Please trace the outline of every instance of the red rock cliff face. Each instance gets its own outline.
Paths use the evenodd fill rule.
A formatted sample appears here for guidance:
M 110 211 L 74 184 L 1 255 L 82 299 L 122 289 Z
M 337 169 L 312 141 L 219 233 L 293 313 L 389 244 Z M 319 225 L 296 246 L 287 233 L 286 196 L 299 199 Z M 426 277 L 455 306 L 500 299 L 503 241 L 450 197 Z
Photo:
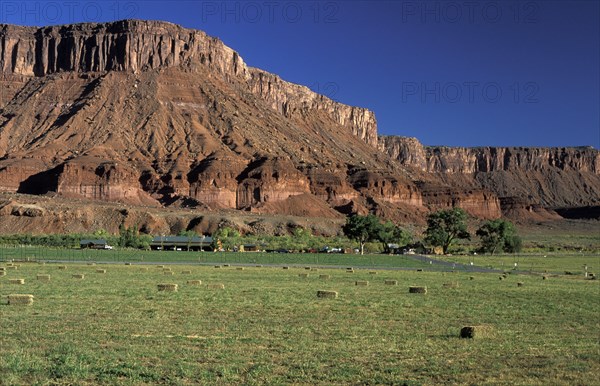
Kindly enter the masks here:
M 201 31 L 186 29 L 171 23 L 133 20 L 102 24 L 91 23 L 40 28 L 0 25 L 0 70 L 6 75 L 44 76 L 61 72 L 81 73 L 92 72 L 123 71 L 137 73 L 161 68 L 205 66 L 229 79 L 235 78 L 248 83 L 243 86 L 269 102 L 272 108 L 289 117 L 318 110 L 324 112 L 341 125 L 350 129 L 352 133 L 373 146 L 377 146 L 377 129 L 374 114 L 366 109 L 344 105 L 311 91 L 306 87 L 284 81 L 275 75 L 247 66 L 237 52 L 226 46 L 218 39 L 210 37 Z
M 460 184 L 467 182 L 472 186 L 495 192 L 500 197 L 518 197 L 534 204 L 541 204 L 547 207 L 574 207 L 600 204 L 600 152 L 592 147 L 558 148 L 494 147 L 466 148 L 438 147 L 426 147 L 414 138 L 389 136 L 380 138 L 380 148 L 403 165 L 419 171 L 434 175 L 448 183 Z

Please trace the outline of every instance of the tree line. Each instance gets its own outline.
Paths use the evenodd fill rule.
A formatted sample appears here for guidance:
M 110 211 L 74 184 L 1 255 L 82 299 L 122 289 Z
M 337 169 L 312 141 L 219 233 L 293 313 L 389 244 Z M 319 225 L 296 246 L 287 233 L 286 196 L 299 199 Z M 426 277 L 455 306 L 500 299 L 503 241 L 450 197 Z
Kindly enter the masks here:
M 467 229 L 467 214 L 462 208 L 452 208 L 454 209 L 440 210 L 429 214 L 427 218 L 427 227 L 424 233 L 423 244 L 433 248 L 441 248 L 443 254 L 447 254 L 451 246 L 458 240 L 471 240 L 471 235 Z M 390 222 L 383 223 L 375 216 L 371 214 L 365 216 L 355 215 L 348 217 L 343 229 L 345 235 L 359 244 L 361 254 L 363 254 L 365 243 L 378 241 L 388 244 L 393 243 L 404 246 L 408 245 L 412 239 L 412 235 L 401 227 Z M 479 251 L 493 254 L 497 252 L 515 253 L 522 250 L 522 240 L 517 234 L 516 229 L 510 221 L 503 219 L 487 220 L 476 230 L 475 235 L 480 238 Z

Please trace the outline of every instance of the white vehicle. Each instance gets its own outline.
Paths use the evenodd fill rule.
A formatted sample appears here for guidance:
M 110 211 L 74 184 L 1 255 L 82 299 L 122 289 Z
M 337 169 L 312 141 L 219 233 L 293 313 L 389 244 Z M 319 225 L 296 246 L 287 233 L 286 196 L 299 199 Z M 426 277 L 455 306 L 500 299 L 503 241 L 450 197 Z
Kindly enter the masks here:
M 107 245 L 105 245 L 104 248 L 106 250 L 112 250 L 113 248 L 113 246 Z

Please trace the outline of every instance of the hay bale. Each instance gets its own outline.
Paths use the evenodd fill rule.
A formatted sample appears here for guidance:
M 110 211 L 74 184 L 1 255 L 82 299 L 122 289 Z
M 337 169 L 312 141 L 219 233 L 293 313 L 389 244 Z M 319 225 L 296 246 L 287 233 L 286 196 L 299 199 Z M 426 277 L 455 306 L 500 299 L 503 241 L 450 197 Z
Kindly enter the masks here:
M 25 284 L 25 279 L 18 278 L 20 279 L 10 279 L 9 282 L 10 284 L 14 284 L 19 285 Z
M 398 281 L 396 280 L 385 280 L 384 283 L 386 285 L 398 285 Z
M 488 325 L 478 325 L 476 326 L 466 326 L 461 329 L 460 334 L 460 338 L 468 338 L 473 339 L 489 337 L 493 335 L 493 328 Z
M 214 283 L 212 284 L 208 284 L 207 287 L 209 289 L 223 289 L 225 288 L 224 284 L 220 283 Z
M 180 273 L 183 274 L 190 274 L 193 272 L 190 270 L 184 270 Z
M 331 275 L 327 274 L 323 274 L 319 275 L 319 278 L 322 279 L 327 280 L 331 279 Z
M 0 267 L 0 271 L 4 271 L 7 269 L 4 267 Z
M 474 276 L 470 276 L 469 279 L 469 280 L 473 280 L 476 278 Z
M 170 271 L 171 271 L 173 270 L 169 267 L 165 267 L 164 269 L 163 267 L 163 272 Z
M 46 282 L 50 281 L 51 277 L 50 275 L 46 274 L 39 274 L 36 276 L 37 280 Z
M 413 293 L 426 294 L 427 292 L 427 287 L 425 286 L 410 286 L 409 289 L 409 293 Z
M 221 268 L 221 265 L 215 265 L 214 268 Z
M 244 267 L 237 267 L 236 270 L 241 271 L 245 270 L 244 269 Z
M 543 275 L 542 278 L 542 280 L 547 280 L 547 276 L 545 275 Z
M 311 270 L 311 267 L 307 266 L 303 268 L 306 270 Z
M 106 269 L 96 269 L 96 273 L 104 274 L 106 273 Z
M 300 273 L 298 276 L 302 278 L 308 278 L 309 276 L 309 274 L 307 273 Z
M 165 275 L 170 275 L 168 276 L 173 275 L 174 275 L 174 272 L 170 271 L 163 271 L 164 276 Z
M 126 266 L 130 266 L 133 265 L 129 262 L 126 262 L 125 264 Z
M 374 275 L 378 274 L 377 273 L 376 271 L 370 271 L 369 274 Z
M 522 282 L 517 282 L 517 286 L 519 287 L 523 287 L 524 285 L 524 283 Z
M 91 266 L 95 266 L 97 264 L 94 262 L 88 262 L 87 265 Z
M 289 270 L 289 267 L 287 266 L 282 267 L 283 270 Z
M 67 266 L 62 265 L 57 267 L 59 268 L 57 269 L 62 270 L 66 270 L 67 268 Z
M 459 283 L 457 282 L 451 282 L 447 283 L 444 283 L 443 286 L 445 288 L 457 288 L 459 287 Z
M 352 267 L 347 267 L 346 270 L 350 270 L 352 271 L 355 269 Z
M 417 272 L 423 272 L 423 269 L 416 269 Z
M 202 283 L 202 281 L 200 280 L 188 280 L 187 283 L 189 285 L 201 285 Z
M 320 298 L 329 298 L 333 299 L 338 298 L 338 293 L 337 291 L 323 290 L 318 290 L 317 293 L 317 297 Z
M 139 271 L 144 272 L 148 272 L 148 268 L 147 267 L 143 267 L 139 269 L 141 270 Z
M 6 275 L 6 271 L 0 271 L 0 276 L 5 276 Z
M 346 270 L 346 273 L 354 273 L 354 270 Z
M 501 281 L 505 279 L 505 277 L 503 276 L 499 276 L 499 280 Z
M 230 267 L 230 264 L 224 264 L 223 267 Z
M 77 279 L 84 279 L 85 277 L 85 275 L 83 274 L 74 274 L 73 273 L 72 278 Z
M 7 296 L 9 305 L 29 305 L 33 304 L 33 300 L 34 296 L 29 294 L 11 294 Z
M 369 282 L 367 281 L 355 281 L 355 286 L 368 286 L 369 284 Z
M 257 265 L 254 267 L 261 268 L 262 268 L 262 265 Z
M 14 265 L 10 265 L 6 267 L 8 271 L 9 270 L 17 270 L 18 268 L 19 267 Z
M 163 269 L 166 267 L 163 265 L 159 265 L 155 267 L 158 269 Z
M 158 291 L 173 292 L 177 292 L 178 290 L 178 284 L 162 283 L 164 284 L 159 284 L 157 285 Z

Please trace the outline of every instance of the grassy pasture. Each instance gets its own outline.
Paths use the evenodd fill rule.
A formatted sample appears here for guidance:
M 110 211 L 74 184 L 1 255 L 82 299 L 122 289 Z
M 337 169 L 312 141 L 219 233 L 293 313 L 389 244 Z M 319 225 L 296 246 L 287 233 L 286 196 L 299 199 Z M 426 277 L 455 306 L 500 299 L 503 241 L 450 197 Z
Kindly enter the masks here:
M 63 271 L 55 264 L 24 263 L 16 270 L 7 270 L 7 275 L 0 277 L 0 358 L 0 384 L 293 384 L 303 385 L 368 384 L 538 384 L 597 385 L 600 368 L 599 342 L 600 282 L 570 277 L 549 277 L 546 281 L 535 275 L 510 275 L 503 281 L 495 274 L 400 271 L 379 271 L 375 276 L 367 270 L 320 269 L 317 273 L 300 268 L 281 269 L 248 267 L 241 271 L 234 267 L 170 266 L 174 274 L 168 277 L 154 264 L 145 271 L 138 265 L 68 265 Z M 461 326 L 481 324 L 492 326 L 493 334 L 483 339 L 458 339 Z M 33 294 L 33 306 L 6 305 L 6 296 L 13 293 Z M 157 283 L 178 283 L 179 292 L 158 292 Z M 338 299 L 317 299 L 317 290 L 338 290 Z M 428 294 L 408 294 L 409 285 L 427 286 Z M 11 278 L 25 278 L 24 285 L 9 284 Z M 52 275 L 49 282 L 36 280 L 38 274 Z M 225 289 L 209 289 L 207 285 L 222 283 Z M 202 280 L 202 285 L 187 285 L 187 280 Z M 367 287 L 354 285 L 357 280 L 370 282 Z M 399 285 L 384 285 L 385 280 L 397 280 Z M 330 280 L 319 279 L 320 274 L 331 274 Z M 84 279 L 73 279 L 76 273 L 86 274 Z M 444 287 L 454 281 L 459 288 Z M 300 273 L 310 273 L 308 278 L 299 277 Z M 106 273 L 96 273 L 96 269 L 106 269 Z
M 30 247 L 0 247 L 0 261 L 19 260 L 25 260 L 29 259 L 35 261 L 54 260 L 88 262 L 100 261 L 107 262 L 181 262 L 212 264 L 259 264 L 334 265 L 364 267 L 378 267 L 431 268 L 429 264 L 417 261 L 409 257 L 400 255 L 367 255 L 361 256 L 356 254 L 294 253 L 264 253 L 248 252 L 244 253 L 224 252 L 153 251 L 125 250 L 101 250 Z
M 476 266 L 487 267 L 502 270 L 510 270 L 514 268 L 514 264 L 517 263 L 517 269 L 523 271 L 558 273 L 563 274 L 568 271 L 574 274 L 582 275 L 584 272 L 584 265 L 588 265 L 588 272 L 592 273 L 596 273 L 600 272 L 600 254 L 586 253 L 547 253 L 543 254 L 489 255 L 463 256 L 460 255 L 440 257 L 441 260 L 465 264 L 469 264 L 472 260 Z

